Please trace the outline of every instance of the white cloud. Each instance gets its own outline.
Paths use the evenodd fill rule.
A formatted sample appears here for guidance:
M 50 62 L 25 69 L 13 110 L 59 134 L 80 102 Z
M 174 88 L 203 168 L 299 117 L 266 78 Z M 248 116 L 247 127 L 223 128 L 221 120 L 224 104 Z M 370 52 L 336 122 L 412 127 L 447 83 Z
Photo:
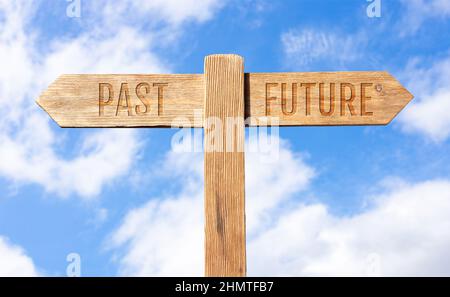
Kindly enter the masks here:
M 403 35 L 407 35 L 416 33 L 424 23 L 429 19 L 445 19 L 450 17 L 450 2 L 447 0 L 401 0 L 404 7 L 403 17 L 400 23 L 401 27 L 402 27 L 401 31 Z
M 203 162 L 201 154 L 181 153 L 170 153 L 166 160 L 166 171 L 170 168 L 174 178 L 180 179 L 179 182 L 185 185 L 176 197 L 167 197 L 163 199 L 153 199 L 139 208 L 129 211 L 118 230 L 113 235 L 109 245 L 115 248 L 124 247 L 125 250 L 119 261 L 121 275 L 202 275 L 203 267 L 203 256 L 201 252 L 203 248 L 203 217 L 202 184 L 201 177 Z
M 323 31 L 315 29 L 292 29 L 282 34 L 281 39 L 285 55 L 286 63 L 291 67 L 307 67 L 314 63 L 325 62 L 329 65 L 337 65 L 342 66 L 347 63 L 354 61 L 362 57 L 362 49 L 368 43 L 364 34 L 340 34 L 328 31 Z
M 416 98 L 399 116 L 400 122 L 404 130 L 408 132 L 417 132 L 422 134 L 437 142 L 446 140 L 450 135 L 450 113 L 447 112 L 450 108 L 450 88 L 448 84 L 448 77 L 450 77 L 450 57 L 438 60 L 433 64 L 425 63 L 423 67 L 419 67 L 420 61 L 416 59 L 411 61 L 404 71 L 404 79 L 409 81 L 408 86 Z
M 329 213 L 326 206 L 321 204 L 301 205 L 285 213 L 278 223 L 249 244 L 249 272 L 254 275 L 284 275 L 317 276 L 331 275 L 348 276 L 380 275 L 385 276 L 437 276 L 450 275 L 450 262 L 446 260 L 448 247 L 450 243 L 450 219 L 448 215 L 450 208 L 450 181 L 430 181 L 391 190 L 375 198 L 373 207 L 359 214 L 349 217 L 338 217 Z
M 89 32 L 78 37 L 67 41 L 56 40 L 52 45 L 52 50 L 45 58 L 42 69 L 47 76 L 43 78 L 46 82 L 51 81 L 60 74 L 63 70 L 67 73 L 162 73 L 170 71 L 151 50 L 154 43 L 154 37 L 152 33 L 147 33 L 144 38 L 139 32 L 132 28 L 124 26 L 118 28 L 114 34 L 103 36 L 98 40 L 99 36 Z
M 178 26 L 187 21 L 202 22 L 206 21 L 212 18 L 213 14 L 218 10 L 224 6 L 227 1 L 211 0 L 154 0 L 150 1 L 142 0 L 109 1 L 102 0 L 95 3 L 96 7 L 103 12 L 107 21 L 113 23 L 117 21 L 122 22 L 133 22 L 140 21 L 144 18 L 151 22 L 163 22 L 170 25 Z M 133 18 L 122 18 L 127 15 L 133 15 Z
M 40 116 L 29 118 L 25 123 L 24 130 L 20 131 L 17 136 L 11 138 L 7 135 L 0 135 L 0 140 L 2 144 L 0 148 L 0 173 L 17 183 L 37 183 L 43 186 L 48 192 L 53 192 L 64 198 L 74 193 L 84 198 L 94 197 L 99 194 L 104 185 L 126 173 L 138 151 L 139 145 L 132 131 L 118 130 L 107 130 L 90 134 L 82 140 L 82 147 L 73 159 L 66 160 L 57 156 L 53 148 L 54 142 L 54 134 L 49 134 L 47 141 L 39 136 L 49 132 L 47 124 Z M 34 121 L 38 123 L 33 125 Z
M 17 119 L 20 109 L 20 105 L 24 100 L 25 96 L 29 94 L 28 90 L 33 78 L 33 65 L 30 57 L 32 52 L 29 49 L 31 41 L 23 29 L 29 21 L 30 15 L 33 14 L 34 8 L 31 4 L 31 1 L 0 1 L 0 17 L 0 32 L 0 65 L 2 65 L 4 71 L 0 71 L 0 109 L 2 113 L 0 120 L 0 131 L 4 129 L 3 124 L 12 118 Z M 7 99 L 13 101 L 16 108 L 12 108 L 11 103 L 6 109 L 3 101 Z
M 318 276 L 331 275 L 383 275 L 387 276 L 418 275 L 450 275 L 447 251 L 450 241 L 450 219 L 448 215 L 450 208 L 450 181 L 439 180 L 413 184 L 395 182 L 387 189 L 385 185 L 375 197 L 360 197 L 366 202 L 371 201 L 370 205 L 360 213 L 350 216 L 337 216 L 330 213 L 327 206 L 312 199 L 304 199 L 308 194 L 306 190 L 315 171 L 303 162 L 301 157 L 291 152 L 285 142 L 281 142 L 280 160 L 262 166 L 259 158 L 250 155 L 246 160 L 247 177 L 248 265 L 249 275 L 259 276 L 266 275 Z M 203 275 L 203 236 L 202 159 L 200 155 L 170 153 L 167 159 L 168 166 L 174 173 L 172 177 L 187 185 L 180 193 L 172 197 L 150 199 L 148 203 L 129 212 L 118 229 L 113 234 L 108 244 L 115 249 L 121 275 Z
M 119 46 L 117 38 L 134 37 L 133 33 L 125 29 L 119 30 L 115 36 L 103 39 L 97 39 L 90 33 L 82 34 L 79 38 L 62 42 L 55 38 L 52 52 L 45 55 L 35 56 L 39 51 L 34 40 L 30 37 L 35 33 L 26 27 L 33 12 L 33 7 L 26 5 L 27 1 L 18 1 L 13 4 L 1 3 L 0 10 L 4 13 L 3 24 L 6 29 L 2 30 L 0 48 L 1 64 L 8 66 L 0 78 L 0 109 L 2 116 L 0 123 L 0 174 L 17 183 L 39 183 L 48 191 L 64 197 L 74 193 L 87 198 L 97 196 L 104 185 L 127 171 L 136 155 L 139 145 L 135 132 L 129 130 L 113 131 L 107 130 L 91 133 L 80 141 L 78 155 L 71 159 L 67 159 L 59 155 L 57 147 L 64 141 L 62 133 L 55 133 L 49 126 L 49 117 L 40 110 L 34 102 L 39 92 L 61 73 L 70 72 L 87 72 L 91 66 L 93 70 L 109 72 L 118 71 L 123 64 L 125 70 L 162 70 L 152 55 L 147 53 L 146 40 Z M 14 104 L 5 104 L 13 100 Z
M 31 24 L 36 11 L 41 2 L 0 0 L 0 65 L 9 70 L 0 73 L 0 158 L 0 175 L 18 184 L 29 183 L 36 183 L 41 185 L 48 191 L 64 197 L 73 194 L 86 198 L 96 197 L 101 191 L 103 186 L 124 175 L 136 158 L 140 145 L 137 131 L 127 130 L 113 131 L 105 129 L 98 131 L 84 134 L 75 147 L 83 148 L 70 153 L 75 154 L 71 159 L 63 156 L 59 149 L 65 142 L 66 132 L 51 130 L 49 117 L 37 107 L 34 101 L 40 92 L 44 89 L 59 75 L 65 73 L 147 73 L 170 72 L 170 68 L 153 51 L 164 34 L 172 30 L 165 27 L 176 25 L 189 20 L 200 22 L 207 20 L 223 5 L 216 1 L 198 1 L 181 4 L 177 1 L 123 1 L 118 4 L 104 1 L 88 2 L 82 9 L 89 17 L 83 15 L 80 20 L 83 24 L 83 31 L 74 37 L 60 36 L 44 36 L 48 45 L 43 51 L 39 43 L 42 32 Z M 144 27 L 153 22 L 157 16 L 169 21 L 164 25 L 149 29 Z M 139 25 L 130 26 L 128 15 L 140 15 Z M 108 15 L 107 8 L 111 9 L 109 13 L 114 14 L 116 20 L 113 26 L 105 21 L 113 15 Z M 96 10 L 96 5 L 105 8 Z
M 285 204 L 289 204 L 293 195 L 303 191 L 307 188 L 311 180 L 315 174 L 314 170 L 304 162 L 301 155 L 290 150 L 288 142 L 281 139 L 281 147 L 277 158 L 268 160 L 266 159 L 261 163 L 261 153 L 246 153 L 246 194 L 248 206 L 246 210 L 247 220 L 247 235 L 251 237 L 256 234 L 262 229 L 272 224 L 277 218 L 272 211 Z
M 405 111 L 401 118 L 406 131 L 415 131 L 423 134 L 429 137 L 435 141 L 442 141 L 448 138 L 450 134 L 450 115 L 448 111 L 450 110 L 450 89 L 445 90 L 437 90 L 431 94 L 420 98 L 421 100 L 414 104 Z
M 5 277 L 38 276 L 39 274 L 31 258 L 28 256 L 26 254 L 21 247 L 12 244 L 5 238 L 0 236 L 0 277 Z

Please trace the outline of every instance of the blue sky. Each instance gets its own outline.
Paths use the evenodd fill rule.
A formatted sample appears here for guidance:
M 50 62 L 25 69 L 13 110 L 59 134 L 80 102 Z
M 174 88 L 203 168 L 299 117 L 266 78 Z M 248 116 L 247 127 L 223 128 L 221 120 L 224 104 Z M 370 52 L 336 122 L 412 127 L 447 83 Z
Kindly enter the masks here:
M 450 153 L 450 85 L 450 2 L 442 0 L 382 0 L 381 18 L 368 18 L 366 11 L 370 2 L 363 0 L 280 1 L 250 0 L 80 1 L 80 17 L 69 17 L 66 12 L 69 2 L 63 0 L 43 1 L 0 1 L 0 100 L 0 275 L 39 275 L 62 276 L 66 274 L 66 256 L 72 252 L 80 254 L 83 276 L 138 275 L 203 275 L 202 198 L 203 161 L 201 153 L 176 153 L 170 143 L 177 129 L 60 129 L 33 101 L 59 75 L 65 73 L 202 73 L 204 55 L 216 53 L 235 53 L 245 57 L 245 72 L 388 70 L 417 97 L 390 125 L 381 127 L 292 127 L 279 129 L 280 147 L 278 157 L 261 163 L 258 153 L 246 154 L 246 187 L 248 223 L 248 269 L 250 275 L 450 275 L 448 252 L 450 241 Z

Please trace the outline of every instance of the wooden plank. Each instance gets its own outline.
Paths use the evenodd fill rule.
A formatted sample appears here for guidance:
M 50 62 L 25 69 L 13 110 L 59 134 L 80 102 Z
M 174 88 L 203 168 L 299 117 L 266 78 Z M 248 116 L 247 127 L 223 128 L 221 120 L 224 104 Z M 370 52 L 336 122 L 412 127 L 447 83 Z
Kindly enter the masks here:
M 245 112 L 247 126 L 264 126 L 266 122 L 265 117 L 275 117 L 279 126 L 318 126 L 341 125 L 386 125 L 414 98 L 396 79 L 386 72 L 328 72 L 312 73 L 251 73 L 245 75 Z M 169 75 L 63 75 L 50 86 L 40 97 L 37 102 L 61 127 L 168 127 L 179 125 L 187 127 L 201 127 L 204 104 L 204 76 L 199 74 Z
M 174 123 L 188 127 L 202 127 L 202 121 L 204 94 L 203 75 L 189 74 L 170 74 L 166 75 L 62 75 L 41 95 L 37 102 L 61 127 L 171 127 Z
M 204 162 L 205 174 L 204 188 L 205 194 L 205 276 L 246 276 L 246 256 L 244 166 L 244 86 L 243 59 L 236 55 L 213 55 L 205 58 L 205 117 L 204 121 L 205 135 L 205 158 Z M 221 126 L 223 130 L 216 130 Z
M 280 126 L 321 126 L 344 125 L 384 125 L 390 123 L 395 116 L 414 98 L 393 76 L 386 72 L 310 72 L 308 73 L 254 73 L 246 74 L 246 117 L 251 117 L 253 127 L 264 125 L 264 117 L 276 117 Z

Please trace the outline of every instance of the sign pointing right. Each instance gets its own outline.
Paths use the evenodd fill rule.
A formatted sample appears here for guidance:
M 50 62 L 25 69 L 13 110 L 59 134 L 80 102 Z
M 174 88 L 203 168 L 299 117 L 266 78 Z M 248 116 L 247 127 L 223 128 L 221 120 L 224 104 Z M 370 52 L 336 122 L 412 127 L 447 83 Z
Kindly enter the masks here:
M 408 91 L 392 76 L 386 72 L 309 72 L 307 73 L 264 73 L 246 74 L 246 101 L 248 108 L 246 115 L 257 120 L 262 117 L 278 117 L 280 126 L 302 126 L 365 125 L 386 125 L 413 99 L 413 95 Z

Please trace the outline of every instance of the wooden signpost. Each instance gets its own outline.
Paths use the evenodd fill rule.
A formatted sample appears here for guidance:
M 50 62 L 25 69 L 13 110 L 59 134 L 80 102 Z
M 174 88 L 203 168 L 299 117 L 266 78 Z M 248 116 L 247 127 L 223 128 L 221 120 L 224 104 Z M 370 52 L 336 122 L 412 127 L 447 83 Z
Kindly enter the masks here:
M 167 127 L 176 126 L 205 128 L 204 186 L 205 204 L 205 276 L 246 276 L 246 255 L 244 157 L 245 126 L 267 125 L 267 118 L 276 118 L 279 126 L 381 125 L 386 125 L 414 98 L 396 79 L 386 72 L 329 72 L 307 73 L 244 73 L 243 59 L 236 55 L 213 55 L 205 57 L 204 74 L 124 75 L 61 75 L 36 101 L 61 127 Z M 216 133 L 209 133 L 219 125 L 224 129 L 218 138 Z M 202 116 L 201 120 L 195 119 L 198 110 Z

